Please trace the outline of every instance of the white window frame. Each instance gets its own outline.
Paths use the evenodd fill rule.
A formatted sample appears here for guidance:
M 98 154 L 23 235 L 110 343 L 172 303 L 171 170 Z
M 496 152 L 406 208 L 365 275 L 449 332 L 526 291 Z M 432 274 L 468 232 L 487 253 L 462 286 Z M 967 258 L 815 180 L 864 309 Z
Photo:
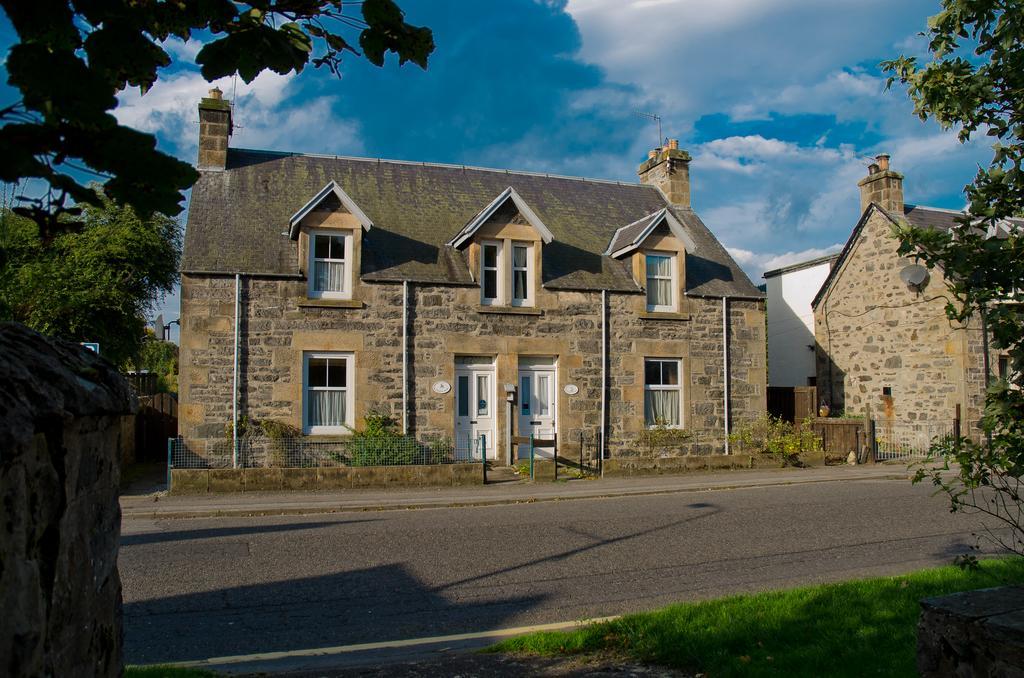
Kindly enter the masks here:
M 529 242 L 517 242 L 513 241 L 510 259 L 510 273 L 509 277 L 510 305 L 520 307 L 532 307 L 534 303 L 534 244 Z M 522 299 L 515 299 L 515 275 L 516 271 L 526 271 L 526 297 Z M 518 247 L 526 249 L 526 264 L 525 268 L 515 266 L 515 249 Z
M 648 257 L 655 256 L 669 258 L 671 273 L 670 279 L 671 301 L 669 305 L 663 305 L 647 304 L 646 308 L 648 312 L 675 312 L 677 308 L 678 286 L 678 279 L 677 252 L 656 251 L 642 251 L 644 267 L 645 296 L 649 289 L 651 277 L 648 268 Z M 655 279 L 665 279 L 660 277 L 655 277 Z
M 479 270 L 481 305 L 502 305 L 504 297 L 504 272 L 503 259 L 504 251 L 502 241 L 482 241 L 480 244 L 480 261 Z M 492 298 L 485 297 L 485 271 L 495 270 L 496 286 L 496 296 Z M 485 267 L 485 247 L 496 247 L 496 258 L 494 267 Z
M 684 381 L 683 362 L 681 358 L 649 357 L 645 357 L 643 363 L 643 371 L 642 378 L 644 387 L 645 399 L 647 391 L 677 391 L 679 395 L 679 409 L 678 418 L 679 424 L 665 424 L 663 428 L 676 429 L 685 429 L 685 396 L 683 388 Z M 646 380 L 647 366 L 649 362 L 656 362 L 663 363 L 670 362 L 676 364 L 679 384 L 675 385 L 649 385 Z M 658 427 L 658 423 L 648 424 L 646 420 L 646 406 L 642 403 L 644 422 L 645 428 L 649 429 Z
M 353 236 L 351 232 L 321 229 L 308 231 L 308 252 L 307 263 L 308 293 L 310 299 L 351 299 L 352 294 L 353 268 Z M 345 274 L 343 278 L 343 289 L 339 291 L 320 291 L 315 289 L 315 263 L 318 259 L 315 255 L 316 236 L 332 236 L 344 238 L 344 260 L 328 259 L 323 261 L 342 261 L 345 265 Z
M 351 433 L 354 427 L 355 358 L 352 352 L 338 352 L 308 351 L 303 353 L 302 396 L 302 413 L 303 433 L 309 435 L 334 435 Z M 344 387 L 346 407 L 346 419 L 342 426 L 314 426 L 309 424 L 309 394 L 311 390 L 342 390 L 333 388 L 315 389 L 309 386 L 309 363 L 311 359 L 325 359 L 346 360 L 346 383 Z

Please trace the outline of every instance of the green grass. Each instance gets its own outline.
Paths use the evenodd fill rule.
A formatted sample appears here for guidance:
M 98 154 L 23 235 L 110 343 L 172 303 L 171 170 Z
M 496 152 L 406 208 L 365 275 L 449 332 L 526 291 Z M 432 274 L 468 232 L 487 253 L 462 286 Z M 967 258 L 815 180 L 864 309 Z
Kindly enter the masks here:
M 635 614 L 565 633 L 539 633 L 510 639 L 492 647 L 489 651 L 557 655 L 613 652 L 637 660 L 716 676 L 840 676 L 895 675 L 916 676 L 916 627 L 922 598 L 957 592 L 1024 582 L 1024 559 L 983 560 L 979 571 L 966 571 L 954 566 L 925 570 L 905 576 L 870 579 L 759 594 L 734 596 L 705 602 L 678 604 L 648 613 Z
M 125 666 L 124 678 L 219 678 L 220 674 L 205 670 L 167 666 Z

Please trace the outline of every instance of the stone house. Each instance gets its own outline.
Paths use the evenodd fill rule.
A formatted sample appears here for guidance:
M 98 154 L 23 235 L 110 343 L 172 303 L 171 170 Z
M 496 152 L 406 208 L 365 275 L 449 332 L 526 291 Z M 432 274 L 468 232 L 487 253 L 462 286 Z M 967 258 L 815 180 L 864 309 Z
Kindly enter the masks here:
M 966 326 L 953 325 L 944 312 L 948 295 L 940 269 L 926 271 L 912 258 L 900 257 L 893 227 L 905 222 L 920 228 L 950 230 L 961 212 L 904 203 L 903 176 L 890 168 L 888 155 L 879 155 L 860 184 L 862 214 L 851 235 L 813 301 L 819 398 L 835 410 L 862 416 L 869 407 L 874 418 L 890 425 L 949 426 L 959 406 L 965 426 L 978 422 L 984 402 L 986 338 L 976 318 Z M 990 351 L 991 371 L 1006 370 L 1006 357 Z
M 765 409 L 764 299 L 690 207 L 689 156 L 673 142 L 654 151 L 640 167 L 637 184 L 438 164 L 230 149 L 231 108 L 216 89 L 200 102 L 199 182 L 193 187 L 182 262 L 179 432 L 187 440 L 221 439 L 233 416 L 278 421 L 326 441 L 360 428 L 367 412 L 390 413 L 410 436 L 482 441 L 489 459 L 508 464 L 522 452 L 511 447 L 509 435 L 557 436 L 562 441 L 603 432 L 608 456 L 634 454 L 638 435 L 655 424 L 693 432 L 682 453 L 722 452 L 727 425 L 762 416 Z

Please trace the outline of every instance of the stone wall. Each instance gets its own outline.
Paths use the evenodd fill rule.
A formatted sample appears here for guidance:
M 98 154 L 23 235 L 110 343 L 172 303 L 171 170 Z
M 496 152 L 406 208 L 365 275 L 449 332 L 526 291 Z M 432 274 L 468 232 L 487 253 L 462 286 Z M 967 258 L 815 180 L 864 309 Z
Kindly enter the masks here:
M 0 634 L 0 672 L 7 676 L 119 676 L 122 666 L 121 587 L 116 563 L 120 525 L 118 456 L 124 434 L 123 419 L 136 408 L 127 384 L 110 364 L 78 346 L 45 338 L 19 325 L 4 322 L 0 328 L 0 489 L 4 518 L 0 527 L 0 610 L 4 611 Z
M 1002 587 L 966 592 L 923 600 L 918 632 L 917 669 L 922 678 L 935 678 L 951 676 L 1024 676 L 1024 587 Z
M 399 487 L 437 487 L 475 485 L 483 483 L 483 471 L 480 463 L 392 466 L 302 468 L 180 469 L 173 469 L 171 475 L 171 493 L 176 494 L 197 494 L 235 492 L 258 492 L 296 490 L 319 491 L 332 491 L 348 489 Z
M 557 426 L 561 440 L 577 440 L 581 431 L 591 435 L 600 428 L 601 364 L 601 292 L 539 290 L 535 309 L 498 309 L 481 307 L 477 287 L 413 283 L 409 284 L 409 418 L 410 432 L 418 436 L 452 437 L 455 390 L 439 395 L 430 389 L 437 380 L 454 383 L 456 355 L 495 356 L 499 406 L 497 413 L 498 460 L 507 460 L 502 433 L 508 425 L 499 385 L 517 382 L 519 356 L 554 356 L 557 360 Z M 313 350 L 352 351 L 356 373 L 356 423 L 371 409 L 382 409 L 402 418 L 402 284 L 358 282 L 358 301 L 342 304 L 308 300 L 304 279 L 244 278 L 242 284 L 239 414 L 250 418 L 278 420 L 302 428 L 302 353 Z M 609 294 L 609 439 L 611 454 L 636 454 L 635 436 L 643 429 L 643 357 L 681 357 L 684 368 L 685 427 L 694 433 L 688 453 L 720 452 L 724 446 L 724 422 L 721 299 L 684 299 L 685 309 L 679 314 L 646 314 L 643 294 Z M 234 278 L 187 275 L 183 275 L 179 430 L 186 439 L 224 438 L 231 416 L 231 385 Z M 762 416 L 765 410 L 765 345 L 763 301 L 730 301 L 731 415 L 732 425 Z M 566 383 L 579 386 L 576 396 L 564 393 Z
M 896 423 L 949 423 L 954 419 L 956 406 L 960 404 L 965 422 L 975 422 L 980 415 L 984 376 L 980 365 L 982 340 L 979 328 L 974 323 L 965 329 L 951 325 L 945 314 L 946 290 L 940 271 L 931 271 L 929 281 L 920 293 L 910 290 L 899 277 L 900 269 L 914 261 L 899 257 L 891 221 L 875 209 L 870 216 L 829 289 L 815 309 L 819 397 L 827 401 L 834 410 L 862 416 L 870 405 L 873 418 Z M 891 396 L 883 394 L 886 387 L 891 389 Z

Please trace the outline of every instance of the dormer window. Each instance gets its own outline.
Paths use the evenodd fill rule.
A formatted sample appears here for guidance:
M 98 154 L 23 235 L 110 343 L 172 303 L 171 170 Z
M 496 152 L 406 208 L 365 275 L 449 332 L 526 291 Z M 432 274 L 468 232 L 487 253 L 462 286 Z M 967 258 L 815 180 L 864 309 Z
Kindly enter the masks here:
M 309 249 L 310 255 L 309 268 L 310 298 L 341 299 L 351 298 L 352 256 L 352 234 L 327 231 L 312 231 L 309 235 L 310 243 Z
M 676 278 L 675 254 L 651 252 L 646 254 L 646 280 L 647 310 L 651 312 L 673 312 L 676 308 L 675 300 Z
M 482 296 L 482 304 L 487 305 L 500 304 L 501 294 L 500 284 L 501 278 L 501 271 L 502 247 L 500 242 L 486 242 L 481 245 L 481 272 L 480 276 Z

